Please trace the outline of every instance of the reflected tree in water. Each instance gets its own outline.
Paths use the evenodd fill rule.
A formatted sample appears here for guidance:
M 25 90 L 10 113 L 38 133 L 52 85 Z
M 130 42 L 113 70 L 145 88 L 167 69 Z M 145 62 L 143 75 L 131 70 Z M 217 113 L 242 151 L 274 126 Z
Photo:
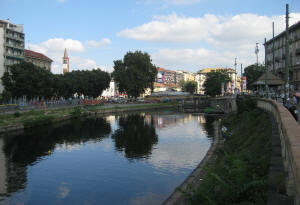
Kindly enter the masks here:
M 4 145 L 3 149 L 6 161 L 7 161 L 6 167 L 7 175 L 7 192 L 9 193 L 17 191 L 17 190 L 25 187 L 27 175 L 26 170 L 26 166 L 34 163 L 43 156 L 48 155 L 48 151 L 52 151 L 58 144 L 67 145 L 71 145 L 80 144 L 89 141 L 99 141 L 106 137 L 108 137 L 111 131 L 110 124 L 103 118 L 92 119 L 74 120 L 50 126 L 45 126 L 37 128 L 33 130 L 26 130 L 24 134 L 16 136 L 9 136 L 4 138 Z
M 77 120 L 72 120 L 62 125 L 46 126 L 35 129 L 33 133 L 31 130 L 27 130 L 23 135 L 12 137 L 7 137 L 5 140 L 4 151 L 9 158 L 10 159 L 15 162 L 22 163 L 25 165 L 35 162 L 38 158 L 47 154 L 49 150 L 53 150 L 57 144 L 62 144 L 71 145 L 78 144 L 93 140 L 96 141 L 102 140 L 104 137 L 108 137 L 111 131 L 110 124 L 106 122 L 106 120 L 102 118 L 89 118 L 91 119 Z
M 204 115 L 205 119 L 206 124 L 205 122 L 203 125 L 204 132 L 205 130 L 207 133 L 207 137 L 210 138 L 214 137 L 214 127 L 213 122 L 218 119 L 217 118 L 216 116 L 208 115 Z
M 112 136 L 115 142 L 115 146 L 118 151 L 124 151 L 126 157 L 131 159 L 134 158 L 146 158 L 150 156 L 152 152 L 153 147 L 158 141 L 158 137 L 155 130 L 152 115 L 150 121 L 146 121 L 145 117 L 138 114 L 133 115 L 123 116 L 119 118 L 119 129 L 115 131 L 115 132 Z

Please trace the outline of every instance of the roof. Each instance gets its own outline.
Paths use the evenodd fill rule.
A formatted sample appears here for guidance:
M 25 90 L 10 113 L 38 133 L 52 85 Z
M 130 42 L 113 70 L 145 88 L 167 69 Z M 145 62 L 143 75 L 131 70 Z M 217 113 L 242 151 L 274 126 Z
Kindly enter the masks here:
M 258 79 L 258 80 L 251 84 L 254 85 L 265 85 L 265 83 L 268 85 L 283 85 L 284 83 L 283 79 L 282 81 L 281 79 L 270 72 L 268 72 L 266 77 L 266 73 L 263 73 Z
M 173 83 L 169 84 L 166 84 L 155 82 L 154 81 L 153 85 L 155 88 L 159 88 L 157 87 L 164 88 L 176 88 L 181 87 Z
M 230 72 L 235 72 L 233 69 L 229 68 L 206 68 L 201 70 L 197 73 L 201 73 L 204 74 L 208 73 L 212 71 L 216 71 L 223 70 Z
M 159 67 L 157 67 L 157 71 L 159 72 L 163 71 L 167 71 L 163 68 Z
M 171 83 L 166 85 L 170 88 L 179 88 L 180 86 L 173 83 Z
M 68 58 L 68 56 L 67 49 L 65 47 L 64 53 L 64 57 L 62 58 Z
M 45 61 L 50 62 L 50 63 L 54 61 L 43 54 L 38 52 L 37 52 L 25 49 L 25 57 L 33 58 L 38 59 Z
M 153 85 L 153 87 L 158 87 L 167 88 L 168 86 L 162 83 L 154 82 Z

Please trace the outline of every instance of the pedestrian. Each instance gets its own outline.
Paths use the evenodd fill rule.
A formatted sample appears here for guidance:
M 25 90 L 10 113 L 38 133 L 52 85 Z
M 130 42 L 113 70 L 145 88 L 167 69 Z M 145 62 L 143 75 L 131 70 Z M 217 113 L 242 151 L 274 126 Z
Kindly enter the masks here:
M 227 129 L 223 124 L 221 129 L 222 135 L 222 137 L 226 139 Z
M 298 103 L 297 99 L 295 95 L 293 95 L 293 99 L 292 97 L 293 101 L 293 103 L 295 104 L 299 104 Z
M 283 105 L 285 103 L 284 100 L 285 96 L 283 92 L 282 92 L 280 96 L 282 100 Z

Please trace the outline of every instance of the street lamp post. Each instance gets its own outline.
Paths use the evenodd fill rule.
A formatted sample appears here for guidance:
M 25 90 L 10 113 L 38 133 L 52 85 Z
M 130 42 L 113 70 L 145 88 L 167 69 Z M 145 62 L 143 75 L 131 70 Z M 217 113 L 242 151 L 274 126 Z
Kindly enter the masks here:
M 236 77 L 237 73 L 236 69 L 237 61 L 236 63 L 237 58 L 235 58 L 235 65 L 234 63 L 235 67 L 235 79 L 234 86 L 234 90 L 235 92 L 237 85 L 236 87 L 237 83 L 236 80 L 237 82 L 237 75 Z
M 259 51 L 258 44 L 260 43 L 256 43 L 255 51 L 256 57 L 256 63 L 258 67 L 258 55 Z

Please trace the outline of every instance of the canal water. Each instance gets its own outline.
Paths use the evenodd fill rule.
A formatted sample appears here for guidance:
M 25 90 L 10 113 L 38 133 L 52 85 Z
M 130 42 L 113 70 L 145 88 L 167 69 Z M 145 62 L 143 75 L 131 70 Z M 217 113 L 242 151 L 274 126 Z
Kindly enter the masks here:
M 176 187 L 180 185 L 204 157 L 210 146 L 213 129 L 212 125 L 213 117 L 206 116 L 199 114 L 193 114 L 176 113 L 172 111 L 163 112 L 133 113 L 121 115 L 114 115 L 98 118 L 92 118 L 81 120 L 75 120 L 28 130 L 23 135 L 0 137 L 0 204 L 61 205 L 92 205 L 96 204 L 113 205 L 152 205 L 161 204 L 173 191 Z

